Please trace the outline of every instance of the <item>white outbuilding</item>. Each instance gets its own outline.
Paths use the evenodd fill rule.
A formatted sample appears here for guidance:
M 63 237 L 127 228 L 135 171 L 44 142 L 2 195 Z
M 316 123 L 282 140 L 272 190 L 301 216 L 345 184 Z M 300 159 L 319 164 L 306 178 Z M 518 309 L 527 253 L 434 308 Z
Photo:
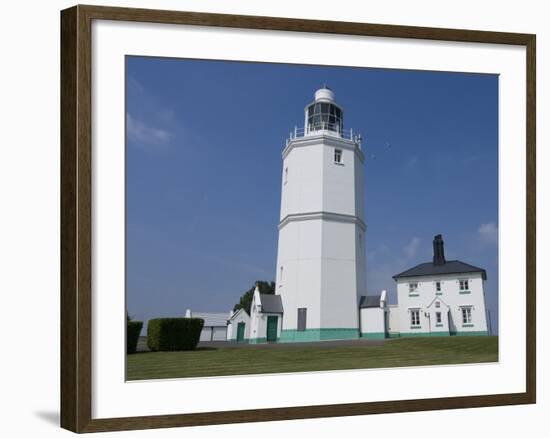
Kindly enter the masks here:
M 360 336 L 370 339 L 383 339 L 387 337 L 388 331 L 388 311 L 386 303 L 386 292 L 384 289 L 381 294 L 377 296 L 362 296 L 359 303 L 360 321 Z
M 227 341 L 242 342 L 248 342 L 250 338 L 250 318 L 247 312 L 242 308 L 234 312 L 230 312 L 230 316 L 228 320 L 227 329 L 227 335 L 226 337 Z
M 276 342 L 280 340 L 282 327 L 283 315 L 283 307 L 280 295 L 266 294 L 261 294 L 257 285 L 253 297 L 251 306 L 250 325 L 250 343 L 255 343 Z
M 199 341 L 201 342 L 214 341 L 225 341 L 227 338 L 227 324 L 229 313 L 216 313 L 196 312 L 192 312 L 191 309 L 187 309 L 185 315 L 186 318 L 200 318 L 204 320 L 204 324 L 201 333 Z

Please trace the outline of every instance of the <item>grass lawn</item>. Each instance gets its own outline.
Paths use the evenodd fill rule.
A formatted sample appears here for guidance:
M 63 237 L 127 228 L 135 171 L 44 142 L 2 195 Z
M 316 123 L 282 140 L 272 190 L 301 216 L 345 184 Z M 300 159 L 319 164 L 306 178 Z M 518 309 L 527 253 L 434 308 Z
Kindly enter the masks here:
M 171 352 L 143 352 L 127 356 L 127 380 L 216 376 L 270 373 L 392 367 L 493 362 L 498 361 L 498 336 L 453 337 L 439 338 L 405 338 L 388 340 L 381 345 L 370 345 L 359 342 L 357 346 L 327 346 L 323 347 L 322 343 L 313 343 L 309 346 L 299 347 L 257 348 L 250 346 L 243 348 L 199 348 L 193 351 Z

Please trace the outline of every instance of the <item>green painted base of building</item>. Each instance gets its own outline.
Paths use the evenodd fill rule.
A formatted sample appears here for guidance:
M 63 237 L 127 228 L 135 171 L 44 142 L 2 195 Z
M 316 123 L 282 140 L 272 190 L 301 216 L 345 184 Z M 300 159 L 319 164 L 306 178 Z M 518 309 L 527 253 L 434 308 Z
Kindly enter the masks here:
M 406 332 L 402 333 L 399 333 L 398 337 L 447 337 L 449 336 L 449 332 Z
M 386 333 L 382 332 L 377 333 L 373 332 L 374 333 L 361 333 L 361 337 L 363 338 L 375 340 L 379 340 L 387 338 Z
M 382 340 L 388 338 L 415 337 L 435 337 L 458 336 L 487 336 L 490 334 L 486 331 L 473 331 L 451 332 L 444 331 L 438 332 L 397 332 L 385 333 L 381 332 L 373 333 L 359 333 L 357 329 L 339 328 L 334 329 L 308 329 L 304 331 L 290 330 L 283 330 L 280 337 L 275 341 L 280 343 L 301 342 L 311 342 L 327 340 L 346 340 L 363 338 L 373 340 Z M 267 338 L 253 338 L 243 341 L 244 343 L 257 344 L 267 343 Z
M 488 331 L 464 331 L 460 332 L 450 332 L 451 336 L 487 336 L 489 335 Z
M 390 333 L 388 337 L 390 338 L 405 337 L 435 337 L 458 336 L 487 336 L 489 335 L 488 331 L 472 331 L 452 332 L 448 332 L 445 331 L 441 332 L 410 332 Z
M 322 329 L 307 329 L 302 331 L 294 330 L 282 330 L 279 342 L 309 342 L 327 340 L 336 340 L 359 339 L 359 331 L 355 328 L 324 328 Z

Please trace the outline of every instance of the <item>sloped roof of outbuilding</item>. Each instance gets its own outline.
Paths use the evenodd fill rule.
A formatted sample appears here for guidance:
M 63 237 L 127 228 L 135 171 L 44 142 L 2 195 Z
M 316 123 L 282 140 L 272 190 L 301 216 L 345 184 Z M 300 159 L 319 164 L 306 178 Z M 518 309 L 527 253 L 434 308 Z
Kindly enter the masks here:
M 361 296 L 359 304 L 359 308 L 375 308 L 380 307 L 380 301 L 381 295 L 378 295 L 374 296 Z
M 234 320 L 236 317 L 242 313 L 244 313 L 244 316 L 248 318 L 249 316 L 245 309 L 244 308 L 240 308 L 232 314 L 230 318 L 228 318 L 228 321 Z
M 391 278 L 395 280 L 399 278 L 441 275 L 450 274 L 473 273 L 478 272 L 482 273 L 482 277 L 485 281 L 487 277 L 485 270 L 481 268 L 456 260 L 448 261 L 442 264 L 435 264 L 431 262 L 420 264 L 412 268 L 395 275 Z
M 283 313 L 283 307 L 280 295 L 266 294 L 260 294 L 261 308 L 261 313 Z
M 227 325 L 228 315 L 227 313 L 215 313 L 195 312 L 191 313 L 192 318 L 202 318 L 204 321 L 204 327 L 219 327 Z

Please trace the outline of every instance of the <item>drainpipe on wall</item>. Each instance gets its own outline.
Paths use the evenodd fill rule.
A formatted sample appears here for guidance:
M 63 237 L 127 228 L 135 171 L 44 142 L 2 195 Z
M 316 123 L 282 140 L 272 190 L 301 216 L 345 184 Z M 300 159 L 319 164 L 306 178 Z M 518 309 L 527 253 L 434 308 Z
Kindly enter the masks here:
M 358 306 L 358 323 L 359 337 L 362 337 L 362 325 L 361 312 L 361 308 L 362 307 Z
M 384 334 L 384 338 L 386 338 L 386 334 L 389 333 L 387 317 L 386 298 L 387 293 L 386 289 L 381 291 L 380 302 L 380 306 L 383 310 L 383 320 Z
M 431 331 L 431 313 L 429 312 L 425 312 L 425 316 L 427 317 L 428 321 L 428 332 L 430 335 Z

